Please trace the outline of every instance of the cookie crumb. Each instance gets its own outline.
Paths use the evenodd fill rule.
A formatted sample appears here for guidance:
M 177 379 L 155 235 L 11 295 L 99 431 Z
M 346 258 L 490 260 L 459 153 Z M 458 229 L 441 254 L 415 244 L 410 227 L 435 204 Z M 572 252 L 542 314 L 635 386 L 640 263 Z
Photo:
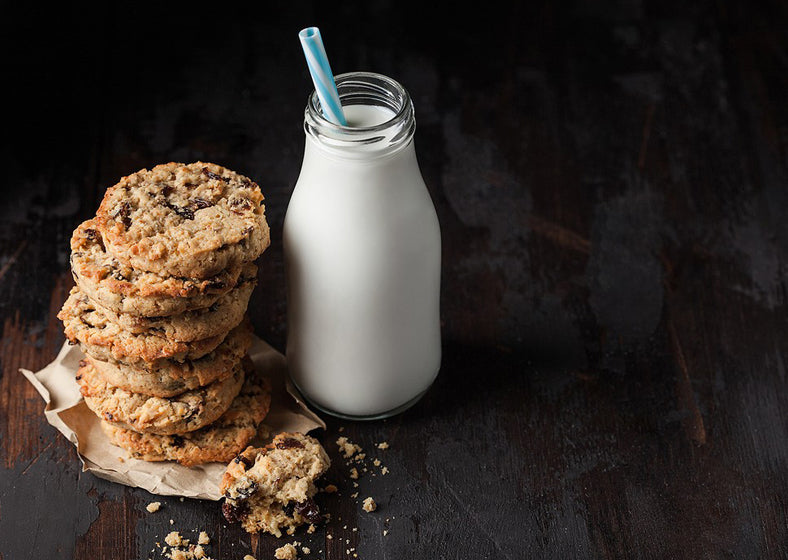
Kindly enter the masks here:
M 198 544 L 201 545 L 209 544 L 210 542 L 210 538 L 206 532 L 202 530 L 199 534 L 198 539 Z
M 381 474 L 384 475 L 388 474 L 389 473 L 389 469 L 388 468 L 384 466 L 381 470 Z
M 249 555 L 248 554 L 243 557 L 243 560 L 256 560 L 255 556 Z
M 308 533 L 306 534 L 312 534 L 316 531 L 316 527 L 314 524 L 310 524 L 306 532 Z
M 359 478 L 359 474 L 357 469 L 355 468 L 351 468 L 350 473 L 350 478 L 355 480 Z
M 383 530 L 383 536 L 386 536 L 388 534 L 388 530 Z
M 172 547 L 181 546 L 186 546 L 190 543 L 188 539 L 183 539 L 179 532 L 173 531 L 166 535 L 164 540 L 168 545 Z
M 373 462 L 374 467 L 375 466 L 379 466 L 381 465 L 381 461 L 379 459 L 375 459 Z
M 291 544 L 288 543 L 280 547 L 275 550 L 275 558 L 278 560 L 297 560 L 298 556 L 296 548 Z
M 172 518 L 171 520 L 170 518 L 169 522 L 172 526 L 174 524 L 174 520 Z
M 333 538 L 333 536 L 331 534 L 327 534 L 326 537 L 327 539 L 332 540 Z
M 362 448 L 358 445 L 349 441 L 348 438 L 343 436 L 344 437 L 339 437 L 336 441 L 340 451 L 345 459 L 349 459 L 357 453 L 361 452 Z
M 333 484 L 328 484 L 324 489 L 325 494 L 326 493 L 336 493 L 338 490 L 337 486 Z
M 311 549 L 308 547 L 302 546 L 302 553 L 305 554 L 309 554 L 311 553 Z
M 379 443 L 376 445 L 378 449 L 384 450 L 389 448 L 389 446 L 388 442 L 384 441 L 384 442 Z
M 363 502 L 363 506 L 364 511 L 369 512 L 375 511 L 377 507 L 376 503 L 372 497 L 367 497 Z
M 170 547 L 164 546 L 162 548 L 158 541 L 155 545 L 161 548 L 161 554 L 166 558 L 170 560 L 213 560 L 206 552 L 204 548 L 201 544 L 190 544 L 190 540 L 185 538 L 177 531 L 171 531 L 165 538 L 165 543 Z M 200 539 L 204 540 L 208 538 L 206 533 L 202 531 Z
M 146 507 L 146 510 L 150 513 L 154 513 L 160 510 L 161 506 L 161 502 L 155 501 L 157 502 L 153 502 L 149 503 Z

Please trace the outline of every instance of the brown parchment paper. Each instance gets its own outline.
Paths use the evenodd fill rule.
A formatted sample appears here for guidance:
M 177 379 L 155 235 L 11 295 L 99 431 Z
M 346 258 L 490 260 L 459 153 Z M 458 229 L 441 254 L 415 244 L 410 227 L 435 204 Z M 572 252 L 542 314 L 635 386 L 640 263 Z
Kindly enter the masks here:
M 81 396 L 74 376 L 84 355 L 78 346 L 71 346 L 65 343 L 55 360 L 38 372 L 20 370 L 41 395 L 46 404 L 44 413 L 48 421 L 76 446 L 84 470 L 104 479 L 145 489 L 154 494 L 180 496 L 213 500 L 220 500 L 218 485 L 227 465 L 220 463 L 212 463 L 188 468 L 173 462 L 147 462 L 127 457 L 126 451 L 111 444 L 101 429 L 99 419 L 88 409 Z M 263 443 L 267 438 L 283 431 L 299 431 L 305 433 L 316 428 L 325 428 L 324 422 L 301 401 L 289 381 L 285 357 L 265 342 L 255 336 L 249 354 L 257 369 L 270 379 L 273 387 L 271 408 L 259 431 L 257 444 Z

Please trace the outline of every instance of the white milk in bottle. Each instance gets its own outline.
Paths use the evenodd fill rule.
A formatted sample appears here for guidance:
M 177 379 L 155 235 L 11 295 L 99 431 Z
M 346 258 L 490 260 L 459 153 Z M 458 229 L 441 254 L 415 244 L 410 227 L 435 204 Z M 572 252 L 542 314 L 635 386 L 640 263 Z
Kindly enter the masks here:
M 336 84 L 349 126 L 335 125 L 322 116 L 318 95 L 312 93 L 305 112 L 306 143 L 302 168 L 287 210 L 284 227 L 284 245 L 288 282 L 288 321 L 287 356 L 291 379 L 304 396 L 319 409 L 338 416 L 359 419 L 382 418 L 399 412 L 416 402 L 430 386 L 438 372 L 441 356 L 439 309 L 441 242 L 436 212 L 420 172 L 413 144 L 415 125 L 413 105 L 402 85 L 380 74 L 356 72 L 337 76 Z

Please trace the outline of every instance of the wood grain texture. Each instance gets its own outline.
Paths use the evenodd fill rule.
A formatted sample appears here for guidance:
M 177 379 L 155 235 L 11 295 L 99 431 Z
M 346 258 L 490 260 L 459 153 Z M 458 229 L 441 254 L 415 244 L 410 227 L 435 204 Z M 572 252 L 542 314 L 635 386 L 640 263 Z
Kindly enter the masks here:
M 55 315 L 69 288 L 68 240 L 73 227 L 94 213 L 103 191 L 121 176 L 166 161 L 212 160 L 256 179 L 264 189 L 273 243 L 264 256 L 250 309 L 256 332 L 282 350 L 286 339 L 285 273 L 280 241 L 283 218 L 303 155 L 302 111 L 311 86 L 296 34 L 304 26 L 319 25 L 335 71 L 372 70 L 397 78 L 411 91 L 417 114 L 416 151 L 441 222 L 444 244 L 442 298 L 444 361 L 436 383 L 416 407 L 389 421 L 354 423 L 331 420 L 321 437 L 334 463 L 328 477 L 340 492 L 323 500 L 333 520 L 315 533 L 296 537 L 312 550 L 309 558 L 612 558 L 788 558 L 788 219 L 788 4 L 776 1 L 683 3 L 629 0 L 616 3 L 486 3 L 469 12 L 441 2 L 410 7 L 388 1 L 357 5 L 302 2 L 283 7 L 220 5 L 209 11 L 107 5 L 92 13 L 62 5 L 39 17 L 33 6 L 10 9 L 4 37 L 12 102 L 6 125 L 0 224 L 0 552 L 1 558 L 162 558 L 157 545 L 170 530 L 210 533 L 214 558 L 270 557 L 281 543 L 265 535 L 253 538 L 223 521 L 216 503 L 156 497 L 81 473 L 74 448 L 43 420 L 42 401 L 17 368 L 39 369 L 54 357 L 64 337 Z M 356 488 L 334 443 L 341 434 L 360 444 L 369 455 Z M 375 514 L 362 511 L 360 501 L 370 495 L 380 504 Z M 154 498 L 164 505 L 155 515 L 143 509 Z M 369 462 L 376 457 L 390 470 L 385 476 Z

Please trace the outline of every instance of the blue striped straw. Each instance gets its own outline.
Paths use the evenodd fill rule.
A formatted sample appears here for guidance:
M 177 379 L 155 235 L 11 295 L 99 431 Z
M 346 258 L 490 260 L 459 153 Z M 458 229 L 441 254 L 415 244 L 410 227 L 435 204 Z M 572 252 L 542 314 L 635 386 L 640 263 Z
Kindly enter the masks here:
M 315 27 L 309 27 L 299 31 L 299 37 L 313 82 L 325 117 L 332 122 L 343 126 L 347 124 L 324 46 L 319 29 Z

